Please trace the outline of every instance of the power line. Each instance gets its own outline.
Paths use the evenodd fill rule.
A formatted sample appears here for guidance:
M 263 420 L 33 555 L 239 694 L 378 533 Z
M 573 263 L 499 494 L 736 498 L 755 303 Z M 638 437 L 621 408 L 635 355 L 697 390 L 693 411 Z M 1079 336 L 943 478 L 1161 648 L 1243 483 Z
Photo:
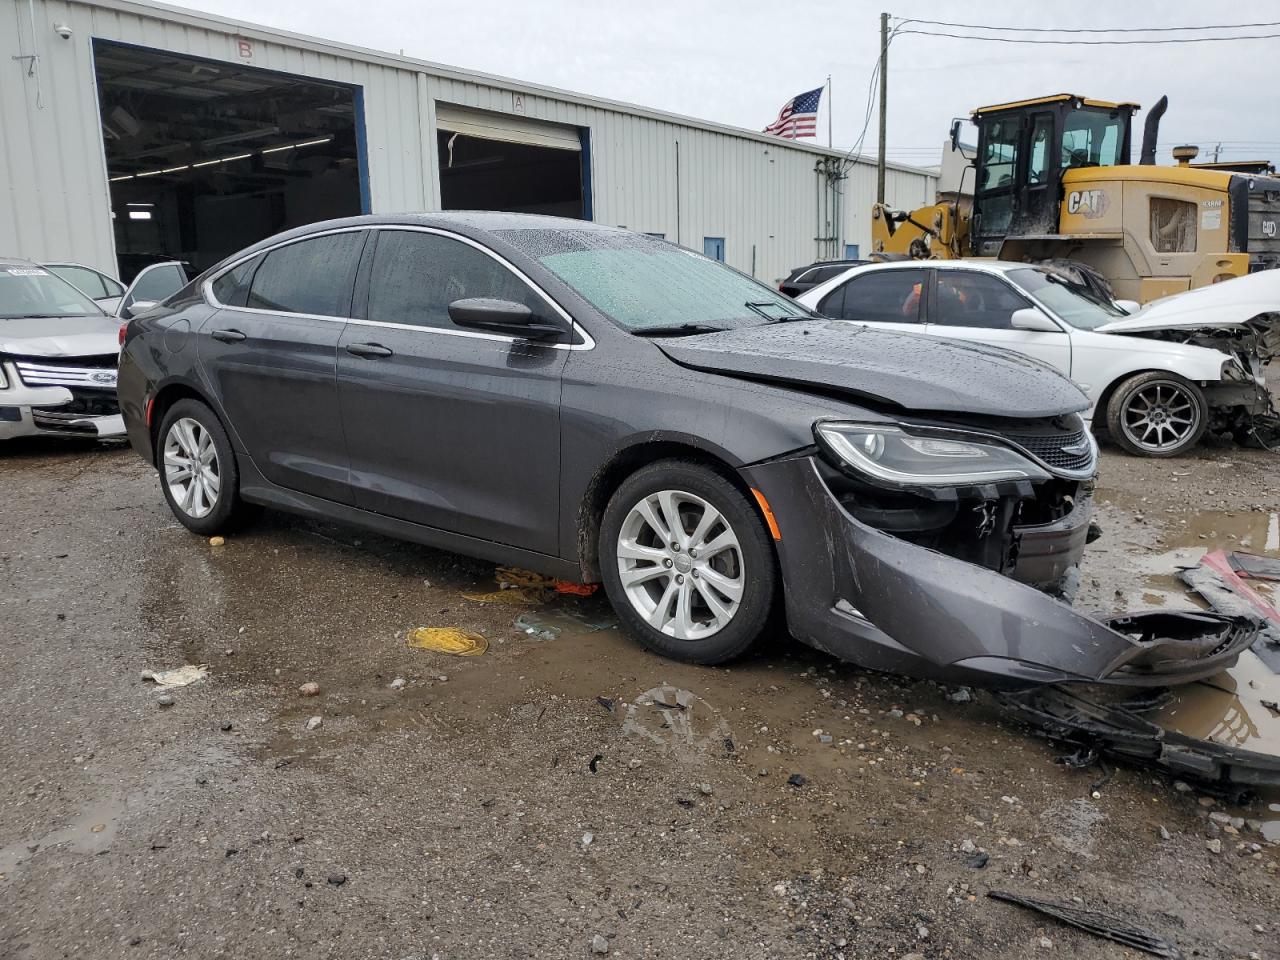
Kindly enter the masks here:
M 903 18 L 898 21 L 899 27 L 914 23 L 919 24 L 964 29 L 975 29 L 999 32 L 1040 33 L 1134 33 L 1183 32 L 1197 30 L 1221 30 L 1280 27 L 1280 22 L 1268 22 L 1216 25 L 1164 27 L 1108 28 L 1045 28 L 979 25 L 927 20 L 911 18 Z
M 894 35 L 905 35 L 909 34 L 936 37 L 1017 44 L 1052 45 L 1143 45 L 1243 41 L 1280 38 L 1280 33 L 1243 36 L 1197 37 L 1160 39 L 1156 38 L 1122 40 L 1106 40 L 1038 39 L 1015 37 L 997 37 L 972 34 L 958 34 L 946 32 L 905 29 L 898 28 Z

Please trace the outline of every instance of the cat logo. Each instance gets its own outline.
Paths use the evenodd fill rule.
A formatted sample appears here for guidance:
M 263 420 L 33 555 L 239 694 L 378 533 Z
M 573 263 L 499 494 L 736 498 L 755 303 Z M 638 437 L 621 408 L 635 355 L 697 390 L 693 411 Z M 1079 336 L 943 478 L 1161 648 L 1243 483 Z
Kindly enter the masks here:
M 1067 198 L 1067 210 L 1069 214 L 1079 214 L 1089 219 L 1101 218 L 1105 213 L 1109 205 L 1107 193 L 1099 188 L 1080 191 L 1072 191 Z
M 1277 221 L 1268 219 L 1261 221 L 1261 232 L 1264 237 L 1273 238 L 1277 236 Z

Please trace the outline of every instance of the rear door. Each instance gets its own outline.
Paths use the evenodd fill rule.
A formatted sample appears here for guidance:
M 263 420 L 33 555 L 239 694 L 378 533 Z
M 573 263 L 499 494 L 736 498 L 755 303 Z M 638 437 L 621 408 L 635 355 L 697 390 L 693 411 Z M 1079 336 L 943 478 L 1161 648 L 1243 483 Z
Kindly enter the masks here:
M 279 247 L 238 266 L 213 281 L 212 292 L 220 309 L 200 327 L 198 342 L 199 360 L 230 426 L 264 477 L 278 486 L 334 501 L 352 503 L 347 455 L 338 404 L 336 358 L 339 338 L 350 312 L 355 273 L 367 233 L 361 229 L 310 237 Z
M 1071 340 L 1067 332 L 1060 329 L 1053 332 L 1014 329 L 1011 324 L 1012 315 L 1016 310 L 1035 306 L 1000 275 L 970 270 L 936 269 L 930 271 L 935 277 L 927 314 L 926 332 L 931 335 L 972 341 L 1023 353 L 1049 364 L 1069 377 L 1071 365 Z
M 524 303 L 543 321 L 570 325 L 564 315 L 505 262 L 475 242 L 435 230 L 386 228 L 375 231 L 357 285 L 358 318 L 345 329 L 338 354 L 339 390 L 357 505 L 374 512 L 489 541 L 554 555 L 558 547 L 561 376 L 568 351 L 557 345 L 456 327 L 448 317 L 449 303 L 462 298 L 487 297 Z
M 878 328 L 923 333 L 923 305 L 926 292 L 927 272 L 923 269 L 882 269 L 857 273 L 848 281 L 825 296 L 816 307 L 819 313 L 838 319 L 845 319 Z

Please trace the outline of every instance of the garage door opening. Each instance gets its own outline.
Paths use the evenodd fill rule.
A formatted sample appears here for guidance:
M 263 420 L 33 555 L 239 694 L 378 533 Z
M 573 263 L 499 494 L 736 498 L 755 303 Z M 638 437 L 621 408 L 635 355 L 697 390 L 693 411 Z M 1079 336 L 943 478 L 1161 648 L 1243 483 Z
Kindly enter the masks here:
M 283 230 L 325 219 L 364 213 L 357 87 L 297 77 L 251 67 L 94 40 L 95 68 L 120 275 L 126 282 L 146 264 L 169 259 L 185 261 L 194 274 L 249 244 Z
M 544 214 L 589 220 L 589 192 L 584 186 L 587 161 L 579 128 L 528 120 L 520 117 L 469 110 L 446 104 L 437 104 L 437 130 L 442 208 L 446 210 L 493 210 Z

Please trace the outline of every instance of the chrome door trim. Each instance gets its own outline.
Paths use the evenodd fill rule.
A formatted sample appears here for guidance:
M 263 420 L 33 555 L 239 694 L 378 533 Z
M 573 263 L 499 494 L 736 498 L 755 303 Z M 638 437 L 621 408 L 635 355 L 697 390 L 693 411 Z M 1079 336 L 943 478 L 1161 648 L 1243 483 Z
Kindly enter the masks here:
M 539 295 L 569 325 L 572 334 L 582 339 L 583 343 L 565 344 L 540 344 L 553 350 L 584 351 L 595 348 L 595 340 L 570 314 L 533 280 L 499 254 L 473 239 L 440 228 L 405 224 L 372 224 L 319 231 L 280 242 L 238 258 L 202 283 L 201 290 L 210 306 L 262 315 L 309 319 L 365 326 L 418 331 L 425 333 L 511 343 L 539 344 L 537 340 L 473 331 L 282 311 L 222 304 L 213 293 L 212 286 L 215 281 L 245 262 L 283 247 L 318 237 L 352 232 L 389 230 L 428 233 L 459 241 L 476 249 L 495 260 Z

